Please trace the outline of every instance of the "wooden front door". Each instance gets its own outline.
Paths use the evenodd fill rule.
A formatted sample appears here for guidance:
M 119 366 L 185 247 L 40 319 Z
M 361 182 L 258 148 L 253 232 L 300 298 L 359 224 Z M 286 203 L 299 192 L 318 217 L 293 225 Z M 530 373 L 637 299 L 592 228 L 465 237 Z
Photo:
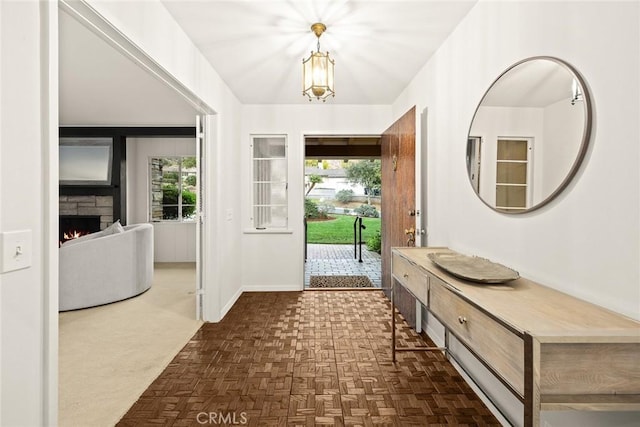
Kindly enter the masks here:
M 382 232 L 382 285 L 386 294 L 390 298 L 391 280 L 391 248 L 410 246 L 414 245 L 405 231 L 416 228 L 416 174 L 415 167 L 416 145 L 416 110 L 414 106 L 384 132 L 381 139 L 382 185 Z M 410 325 L 415 327 L 415 314 L 416 300 L 402 286 L 395 286 L 394 299 L 396 306 Z

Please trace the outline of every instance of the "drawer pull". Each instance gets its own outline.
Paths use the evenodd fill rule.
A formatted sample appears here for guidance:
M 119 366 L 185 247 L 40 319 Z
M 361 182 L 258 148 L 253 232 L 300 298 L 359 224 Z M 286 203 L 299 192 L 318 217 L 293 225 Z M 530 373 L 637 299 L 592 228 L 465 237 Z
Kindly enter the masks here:
M 459 315 L 458 320 L 460 324 L 465 324 L 467 321 L 466 317 L 460 316 Z
M 403 276 L 406 280 L 407 279 L 409 278 L 409 275 L 406 273 L 404 273 Z

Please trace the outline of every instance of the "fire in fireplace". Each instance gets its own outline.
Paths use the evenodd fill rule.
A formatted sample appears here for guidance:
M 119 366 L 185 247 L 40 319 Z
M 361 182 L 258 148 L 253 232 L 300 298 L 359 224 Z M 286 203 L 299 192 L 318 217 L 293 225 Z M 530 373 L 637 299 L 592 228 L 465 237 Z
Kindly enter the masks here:
M 78 237 L 95 232 L 100 231 L 100 216 L 60 216 L 59 221 L 59 238 L 60 244 Z

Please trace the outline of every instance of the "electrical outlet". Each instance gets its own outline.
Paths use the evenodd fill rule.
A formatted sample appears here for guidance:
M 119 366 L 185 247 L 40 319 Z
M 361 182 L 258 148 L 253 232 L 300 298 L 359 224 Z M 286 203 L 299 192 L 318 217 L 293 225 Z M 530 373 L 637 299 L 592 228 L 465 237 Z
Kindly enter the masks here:
M 31 230 L 20 230 L 18 231 L 6 232 L 0 233 L 1 246 L 2 254 L 1 259 L 2 263 L 0 272 L 4 273 L 31 267 L 32 239 L 32 234 Z

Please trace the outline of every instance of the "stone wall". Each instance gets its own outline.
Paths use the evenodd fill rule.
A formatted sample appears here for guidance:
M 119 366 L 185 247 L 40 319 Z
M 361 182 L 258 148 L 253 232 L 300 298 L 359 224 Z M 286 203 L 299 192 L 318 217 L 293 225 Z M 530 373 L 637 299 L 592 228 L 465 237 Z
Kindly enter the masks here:
M 81 196 L 59 196 L 59 215 L 72 216 L 95 215 L 100 217 L 100 230 L 104 229 L 113 223 L 113 196 L 101 196 L 83 195 Z
M 163 209 L 162 205 L 163 201 L 162 180 L 162 176 L 163 170 L 161 158 L 151 158 L 151 192 L 152 196 L 151 205 L 151 217 L 152 221 L 163 221 Z

